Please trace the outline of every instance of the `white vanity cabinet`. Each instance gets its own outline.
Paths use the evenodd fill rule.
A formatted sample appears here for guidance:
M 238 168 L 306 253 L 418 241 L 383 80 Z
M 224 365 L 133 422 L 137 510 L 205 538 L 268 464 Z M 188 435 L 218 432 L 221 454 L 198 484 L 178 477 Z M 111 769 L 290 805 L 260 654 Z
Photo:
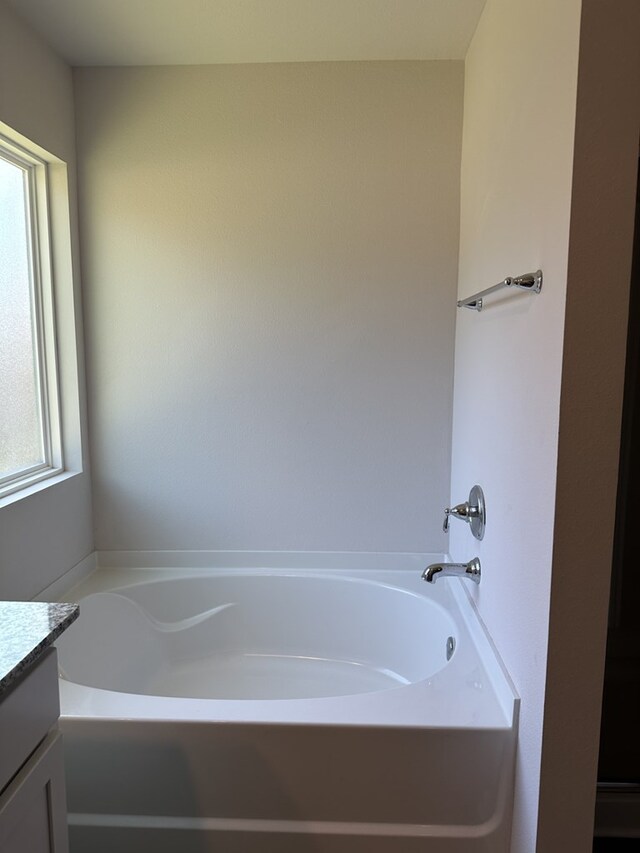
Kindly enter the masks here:
M 68 853 L 68 838 L 62 738 L 58 731 L 59 706 L 57 652 L 50 645 L 63 628 L 57 624 L 43 640 L 22 656 L 0 684 L 0 853 Z M 15 632 L 4 643 L 6 655 L 11 644 L 15 645 Z M 2 626 L 0 621 L 0 645 L 3 645 Z

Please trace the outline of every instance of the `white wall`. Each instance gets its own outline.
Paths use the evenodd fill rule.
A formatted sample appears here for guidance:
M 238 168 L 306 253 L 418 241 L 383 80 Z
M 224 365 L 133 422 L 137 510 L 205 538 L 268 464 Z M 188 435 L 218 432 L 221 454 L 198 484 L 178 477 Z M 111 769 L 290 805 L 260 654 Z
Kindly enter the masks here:
M 0 122 L 68 163 L 70 212 L 66 210 L 66 202 L 56 197 L 54 186 L 52 206 L 55 217 L 70 219 L 72 250 L 71 258 L 57 247 L 54 233 L 54 264 L 57 272 L 73 277 L 76 300 L 60 298 L 55 308 L 64 334 L 58 354 L 65 392 L 70 399 L 80 395 L 82 410 L 79 416 L 66 413 L 66 457 L 72 469 L 84 472 L 51 487 L 40 489 L 28 497 L 5 499 L 0 506 L 0 599 L 27 599 L 34 596 L 93 550 L 88 454 L 83 461 L 80 455 L 80 436 L 85 430 L 80 299 L 77 252 L 78 248 L 75 177 L 75 137 L 72 75 L 70 69 L 0 1 Z M 77 333 L 80 344 L 80 372 L 76 366 L 74 339 Z M 59 181 L 61 176 L 57 168 L 54 181 Z
M 449 548 L 455 560 L 480 555 L 484 578 L 474 597 L 522 698 L 512 850 L 516 853 L 531 853 L 535 848 L 549 614 L 564 313 L 566 290 L 580 12 L 581 0 L 488 0 L 466 59 L 462 168 L 459 296 L 465 296 L 510 276 L 543 268 L 543 292 L 538 296 L 513 293 L 489 298 L 481 314 L 460 308 L 457 317 L 451 498 L 455 502 L 465 500 L 474 482 L 484 487 L 488 517 L 486 535 L 481 544 L 472 538 L 466 525 L 453 521 Z
M 96 542 L 99 549 L 265 549 L 415 551 L 442 550 L 441 511 L 449 491 L 454 305 L 457 265 L 463 66 L 458 62 L 340 63 L 75 70 L 83 251 Z

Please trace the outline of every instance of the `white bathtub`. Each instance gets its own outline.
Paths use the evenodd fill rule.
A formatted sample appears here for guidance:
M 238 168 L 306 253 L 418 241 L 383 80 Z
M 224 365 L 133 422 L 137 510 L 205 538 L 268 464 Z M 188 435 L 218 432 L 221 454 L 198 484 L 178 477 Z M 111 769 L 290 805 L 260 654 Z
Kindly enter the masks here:
M 124 565 L 100 569 L 65 597 L 80 600 L 81 618 L 58 642 L 72 852 L 236 853 L 361 853 L 463 853 L 508 851 L 517 711 L 517 700 L 459 580 L 427 585 L 419 578 L 424 561 L 413 556 L 329 555 L 319 571 L 319 556 L 235 555 L 200 558 L 172 556 L 173 568 L 139 568 Z M 119 555 L 116 562 L 149 565 L 150 556 Z

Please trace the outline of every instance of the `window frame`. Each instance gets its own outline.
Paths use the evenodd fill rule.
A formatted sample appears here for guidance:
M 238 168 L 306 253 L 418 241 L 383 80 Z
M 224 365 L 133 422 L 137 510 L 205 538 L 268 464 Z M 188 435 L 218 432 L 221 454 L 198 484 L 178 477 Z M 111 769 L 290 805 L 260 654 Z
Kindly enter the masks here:
M 25 193 L 30 279 L 31 317 L 38 402 L 40 408 L 43 461 L 0 478 L 0 500 L 65 471 L 62 442 L 60 388 L 57 352 L 54 280 L 52 253 L 51 215 L 49 193 L 49 162 L 32 150 L 0 134 L 0 156 L 25 172 Z

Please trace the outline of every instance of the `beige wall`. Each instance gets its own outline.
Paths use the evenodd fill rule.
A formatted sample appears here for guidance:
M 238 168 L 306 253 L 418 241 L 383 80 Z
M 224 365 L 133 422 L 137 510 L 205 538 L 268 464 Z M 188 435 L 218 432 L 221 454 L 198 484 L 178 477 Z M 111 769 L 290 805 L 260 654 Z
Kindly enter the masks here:
M 93 550 L 88 453 L 82 461 L 80 438 L 85 429 L 81 310 L 78 271 L 78 250 L 75 177 L 75 140 L 72 72 L 0 1 L 0 123 L 45 149 L 68 164 L 70 212 L 56 192 L 62 177 L 58 168 L 53 179 L 52 204 L 55 220 L 63 229 L 71 225 L 72 255 L 57 243 L 54 230 L 54 263 L 56 273 L 74 278 L 75 306 L 70 296 L 57 299 L 56 310 L 62 334 L 58 355 L 62 377 L 63 393 L 68 400 L 81 396 L 81 416 L 68 411 L 64 424 L 67 436 L 64 455 L 72 470 L 86 472 L 26 497 L 5 499 L 0 506 L 0 597 L 5 599 L 33 597 Z M 75 362 L 75 334 L 80 342 L 80 373 Z
M 512 849 L 516 853 L 531 853 L 535 848 L 549 614 L 564 313 L 566 292 L 580 8 L 580 0 L 488 0 L 466 60 L 462 168 L 459 296 L 467 296 L 508 276 L 543 268 L 544 283 L 541 295 L 509 293 L 488 298 L 482 313 L 459 309 L 456 333 L 452 474 L 452 501 L 465 500 L 474 482 L 483 485 L 487 503 L 488 522 L 484 541 L 477 543 L 464 525 L 453 523 L 449 548 L 455 560 L 481 556 L 483 581 L 473 596 L 522 698 Z
M 583 0 L 581 31 L 565 331 L 564 335 L 555 523 L 538 836 L 538 853 L 558 848 L 573 853 L 591 849 L 611 563 L 616 503 L 619 444 L 640 124 L 640 5 L 636 0 L 623 0 L 615 4 L 615 15 L 604 0 Z
M 449 488 L 454 306 L 457 261 L 463 66 L 458 62 L 341 63 L 75 70 L 96 538 L 99 549 L 185 548 L 410 551 L 442 549 L 441 514 Z

